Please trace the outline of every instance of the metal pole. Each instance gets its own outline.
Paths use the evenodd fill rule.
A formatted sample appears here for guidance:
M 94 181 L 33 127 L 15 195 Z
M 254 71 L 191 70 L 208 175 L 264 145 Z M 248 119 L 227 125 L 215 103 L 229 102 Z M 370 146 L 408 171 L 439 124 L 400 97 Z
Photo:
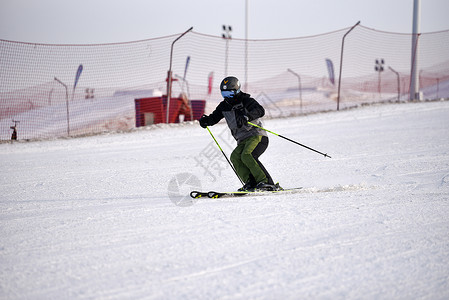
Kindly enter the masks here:
M 439 95 L 439 83 L 440 79 L 439 78 L 435 79 L 437 80 L 437 89 L 436 98 L 438 101 Z
M 331 156 L 316 150 L 312 148 L 302 144 L 298 142 L 281 135 L 264 128 L 250 122 L 247 123 L 253 126 L 266 131 L 277 136 L 287 140 L 298 145 L 315 152 L 320 154 L 324 156 L 324 157 L 328 157 L 331 158 Z
M 245 82 L 244 87 L 245 91 L 247 90 L 248 78 L 248 1 L 250 0 L 246 0 L 245 3 Z
M 170 65 L 167 78 L 168 82 L 167 83 L 167 103 L 166 120 L 167 125 L 169 122 L 169 111 L 171 95 L 172 79 L 172 63 L 173 49 L 174 43 L 187 33 L 193 29 L 193 27 L 191 27 L 172 42 L 171 48 L 170 59 Z
M 186 79 L 175 74 L 175 77 L 182 80 L 184 85 L 185 82 L 187 89 L 187 98 L 190 109 L 190 120 L 193 121 L 193 108 L 192 103 L 190 99 L 190 93 L 189 84 L 187 80 Z
M 236 170 L 229 159 L 228 158 L 217 141 L 209 128 L 210 127 L 206 127 L 216 144 L 226 159 L 230 166 L 233 170 L 236 175 L 242 184 L 245 184 L 238 174 Z
M 56 81 L 65 87 L 66 91 L 66 100 L 67 118 L 67 133 L 69 137 L 70 135 L 70 129 L 69 114 L 69 110 L 68 93 L 68 88 L 66 84 L 65 84 L 57 78 L 55 76 L 54 79 Z
M 228 75 L 228 55 L 229 41 L 230 40 L 226 39 L 226 50 L 225 65 L 225 75 L 223 76 L 227 77 Z
M 385 71 L 384 70 L 384 66 L 383 68 L 384 63 L 384 59 L 376 59 L 375 62 L 375 71 L 379 72 L 378 73 L 378 88 L 379 98 L 381 98 L 381 72 Z
M 345 33 L 342 40 L 341 55 L 340 61 L 339 80 L 338 89 L 337 106 L 337 110 L 339 110 L 340 96 L 341 80 L 342 68 L 343 62 L 343 58 L 344 42 L 346 37 L 354 28 L 360 24 L 360 21 L 358 21 L 355 25 L 351 27 L 349 31 Z
M 303 113 L 303 109 L 302 96 L 302 88 L 301 79 L 299 75 L 299 74 L 296 73 L 290 69 L 287 69 L 287 71 L 288 71 L 298 78 L 299 89 L 300 105 L 301 114 Z
M 222 35 L 223 39 L 227 40 L 226 41 L 226 49 L 225 58 L 225 72 L 224 76 L 227 77 L 228 75 L 228 59 L 229 45 L 229 41 L 232 37 L 231 36 L 232 27 L 230 26 L 223 25 L 222 27 L 224 32 Z
M 389 69 L 397 75 L 397 79 L 398 95 L 398 101 L 400 101 L 400 76 L 398 72 L 394 70 L 390 65 L 389 68 Z
M 420 33 L 419 34 L 420 28 L 419 30 L 420 24 L 420 0 L 414 0 L 413 15 L 412 49 L 411 58 L 411 63 L 410 86 L 410 100 L 419 99 L 419 79 L 417 69 L 418 71 L 418 41 Z

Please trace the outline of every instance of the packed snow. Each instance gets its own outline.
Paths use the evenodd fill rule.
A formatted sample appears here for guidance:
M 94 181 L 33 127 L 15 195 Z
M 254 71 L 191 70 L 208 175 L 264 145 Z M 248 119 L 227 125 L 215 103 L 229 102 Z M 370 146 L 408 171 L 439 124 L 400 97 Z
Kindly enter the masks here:
M 285 187 L 304 187 L 300 192 L 216 199 L 191 199 L 188 195 L 191 189 L 225 191 L 239 189 L 240 183 L 208 132 L 200 127 L 197 122 L 173 125 L 156 125 L 128 132 L 71 139 L 0 144 L 1 191 L 0 198 L 0 299 L 369 299 L 449 299 L 449 101 L 365 106 L 357 109 L 264 121 L 265 128 L 332 156 L 328 158 L 270 134 L 270 146 L 260 158 L 275 180 Z M 210 127 L 228 157 L 235 145 L 224 123 Z

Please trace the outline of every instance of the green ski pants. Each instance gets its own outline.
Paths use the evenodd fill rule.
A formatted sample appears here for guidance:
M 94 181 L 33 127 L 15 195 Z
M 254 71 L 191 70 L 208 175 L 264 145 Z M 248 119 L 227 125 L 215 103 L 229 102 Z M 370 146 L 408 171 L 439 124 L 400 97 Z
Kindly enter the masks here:
M 242 142 L 235 148 L 230 157 L 233 164 L 238 175 L 245 183 L 249 182 L 252 176 L 256 183 L 263 182 L 268 182 L 265 168 L 258 162 L 258 158 L 265 150 L 268 144 L 259 145 L 262 139 L 262 136 L 254 136 L 248 138 Z M 261 147 L 257 147 L 260 145 Z

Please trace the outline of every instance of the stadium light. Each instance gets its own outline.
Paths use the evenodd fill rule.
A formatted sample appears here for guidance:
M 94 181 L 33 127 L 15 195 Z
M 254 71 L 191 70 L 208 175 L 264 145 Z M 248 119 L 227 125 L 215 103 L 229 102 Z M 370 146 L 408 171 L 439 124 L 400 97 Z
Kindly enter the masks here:
M 227 25 L 222 25 L 223 32 L 222 37 L 226 41 L 226 45 L 225 62 L 225 76 L 223 77 L 227 77 L 228 75 L 228 58 L 229 40 L 233 37 L 231 36 L 232 28 L 230 25 L 226 26 Z
M 380 98 L 381 96 L 381 71 L 382 73 L 384 71 L 384 67 L 383 67 L 385 63 L 384 59 L 376 59 L 375 62 L 375 71 L 378 72 L 378 91 Z

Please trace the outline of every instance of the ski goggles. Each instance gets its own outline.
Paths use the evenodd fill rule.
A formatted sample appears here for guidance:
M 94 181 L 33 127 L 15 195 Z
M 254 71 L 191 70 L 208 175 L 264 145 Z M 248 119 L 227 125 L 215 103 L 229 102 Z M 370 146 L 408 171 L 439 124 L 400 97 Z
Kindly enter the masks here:
M 240 91 L 230 90 L 224 90 L 226 91 L 221 91 L 222 97 L 225 98 L 232 98 Z

